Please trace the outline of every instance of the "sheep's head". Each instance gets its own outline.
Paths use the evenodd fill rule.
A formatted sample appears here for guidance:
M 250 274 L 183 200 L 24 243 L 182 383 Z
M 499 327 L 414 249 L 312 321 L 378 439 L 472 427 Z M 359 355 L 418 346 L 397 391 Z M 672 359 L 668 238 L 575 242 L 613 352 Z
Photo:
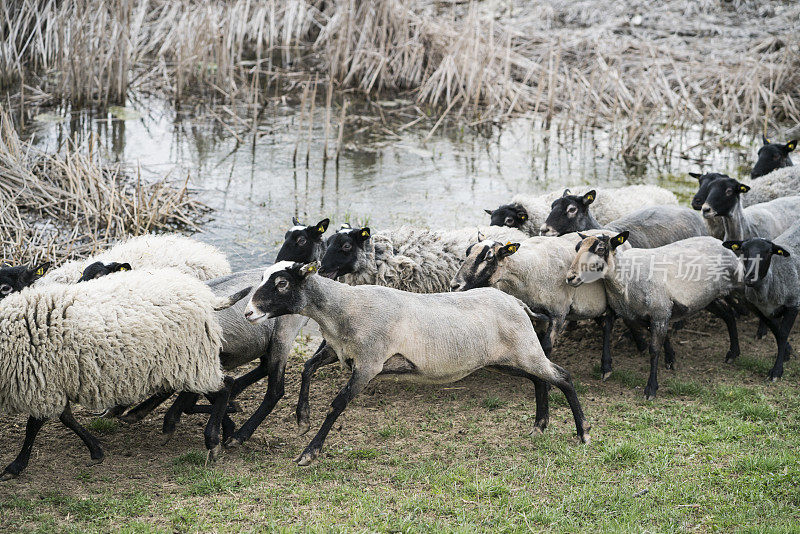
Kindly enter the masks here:
M 594 189 L 583 195 L 571 195 L 568 190 L 551 204 L 551 210 L 545 222 L 540 229 L 541 235 L 550 236 L 558 236 L 591 228 L 590 227 L 589 206 L 595 201 L 597 194 Z
M 745 193 L 750 190 L 749 186 L 743 184 L 732 178 L 726 177 L 716 179 L 709 185 L 708 194 L 705 201 L 702 206 L 702 215 L 707 219 L 711 219 L 718 216 L 722 217 L 729 216 L 738 202 L 741 194 Z
M 32 268 L 25 266 L 11 266 L 5 265 L 0 268 L 0 300 L 14 292 L 18 292 L 31 285 L 37 280 L 42 277 L 51 266 L 51 262 L 45 262 Z
M 694 210 L 699 211 L 701 210 L 708 196 L 711 185 L 718 179 L 730 178 L 729 176 L 718 173 L 709 173 L 703 174 L 690 172 L 689 176 L 696 178 L 698 180 L 699 184 L 698 190 L 691 201 L 691 205 Z
M 323 276 L 334 279 L 343 275 L 363 271 L 367 266 L 367 256 L 366 245 L 371 235 L 369 227 L 357 228 L 344 227 L 327 239 L 327 248 L 321 262 L 320 272 Z
M 277 255 L 276 262 L 285 261 L 290 261 L 306 263 L 321 259 L 325 251 L 325 243 L 323 239 L 323 234 L 327 229 L 330 222 L 328 218 L 323 219 L 316 224 L 308 226 L 300 224 L 299 220 L 293 217 L 293 227 L 286 232 L 284 242 Z
M 738 257 L 744 271 L 744 281 L 747 286 L 754 287 L 760 285 L 766 276 L 770 266 L 773 256 L 789 257 L 790 253 L 784 248 L 774 244 L 770 241 L 760 238 L 752 238 L 745 241 L 727 241 L 723 243 L 723 246 L 733 251 Z
M 466 259 L 459 270 L 451 281 L 451 291 L 464 291 L 475 288 L 489 286 L 493 277 L 506 259 L 519 249 L 520 243 L 508 243 L 504 245 L 502 243 L 490 240 L 484 240 L 469 246 L 466 252 Z
M 765 175 L 779 168 L 790 166 L 792 165 L 789 155 L 797 146 L 797 140 L 792 140 L 785 144 L 777 143 L 772 143 L 764 136 L 762 136 L 763 145 L 758 152 L 758 158 L 751 172 L 751 178 L 757 178 Z
M 630 235 L 627 230 L 615 236 L 602 235 L 596 236 L 587 236 L 583 234 L 579 234 L 582 240 L 575 245 L 577 254 L 567 273 L 566 282 L 573 287 L 577 287 L 585 283 L 590 283 L 605 278 L 614 268 L 615 254 L 616 248 L 625 243 Z
M 80 279 L 79 278 L 78 283 L 92 280 L 100 278 L 116 272 L 123 272 L 131 270 L 131 265 L 128 263 L 113 262 L 105 263 L 98 261 L 91 264 L 85 268 Z
M 485 212 L 491 216 L 490 226 L 504 226 L 518 229 L 522 229 L 523 225 L 528 221 L 529 215 L 524 207 L 516 203 L 502 205 L 494 210 L 490 210 L 486 209 Z
M 282 261 L 273 265 L 264 271 L 261 281 L 246 308 L 244 316 L 251 322 L 255 324 L 279 316 L 299 313 L 307 304 L 307 298 L 302 288 L 307 278 L 317 272 L 319 268 L 319 263 L 315 261 L 307 264 L 287 261 Z

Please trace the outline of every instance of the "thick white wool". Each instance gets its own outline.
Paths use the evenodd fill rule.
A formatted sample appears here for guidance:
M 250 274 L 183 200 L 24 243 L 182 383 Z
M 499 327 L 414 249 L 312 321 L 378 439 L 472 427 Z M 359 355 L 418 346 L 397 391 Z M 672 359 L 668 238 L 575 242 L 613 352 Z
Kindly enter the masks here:
M 57 417 L 70 401 L 97 411 L 119 404 L 133 404 L 161 389 L 205 393 L 220 390 L 223 377 L 219 361 L 223 333 L 212 311 L 218 300 L 203 282 L 172 269 L 153 270 L 139 270 L 73 285 L 53 284 L 25 289 L 0 301 L 0 412 L 20 413 L 42 418 Z
M 744 182 L 751 186 L 751 190 L 741 196 L 743 205 L 745 207 L 773 200 L 778 198 L 797 195 L 800 194 L 800 165 L 778 169 L 762 177 Z
M 44 284 L 55 282 L 68 284 L 75 283 L 79 280 L 85 268 L 95 261 L 129 263 L 134 270 L 140 269 L 173 268 L 202 280 L 208 280 L 231 273 L 231 268 L 226 256 L 215 247 L 178 234 L 150 234 L 131 238 L 116 244 L 110 249 L 84 260 L 71 261 L 49 272 L 37 283 Z

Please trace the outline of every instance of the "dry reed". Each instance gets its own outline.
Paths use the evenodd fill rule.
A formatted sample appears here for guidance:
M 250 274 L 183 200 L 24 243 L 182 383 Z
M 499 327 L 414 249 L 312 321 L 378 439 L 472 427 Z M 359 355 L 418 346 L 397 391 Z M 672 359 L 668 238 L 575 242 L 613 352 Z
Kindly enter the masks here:
M 3 259 L 11 263 L 30 262 L 44 257 L 58 261 L 87 255 L 113 241 L 128 236 L 157 231 L 192 228 L 206 209 L 189 195 L 185 181 L 177 186 L 161 181 L 144 183 L 139 176 L 130 177 L 118 166 L 102 166 L 92 146 L 66 147 L 57 154 L 44 154 L 18 136 L 6 111 L 0 106 L 0 241 Z

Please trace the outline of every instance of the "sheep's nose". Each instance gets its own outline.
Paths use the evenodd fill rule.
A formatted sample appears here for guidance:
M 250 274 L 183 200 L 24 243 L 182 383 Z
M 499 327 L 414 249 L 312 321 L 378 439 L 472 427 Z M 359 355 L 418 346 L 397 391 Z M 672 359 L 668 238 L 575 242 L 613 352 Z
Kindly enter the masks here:
M 450 287 L 451 291 L 458 291 L 461 287 L 461 283 L 453 281 L 452 283 L 451 281 Z
M 713 210 L 712 209 L 708 204 L 704 204 L 702 207 L 701 211 L 703 216 L 707 218 L 711 216 L 713 214 Z
M 244 315 L 245 317 L 249 319 L 253 315 L 253 311 L 251 310 L 247 310 Z

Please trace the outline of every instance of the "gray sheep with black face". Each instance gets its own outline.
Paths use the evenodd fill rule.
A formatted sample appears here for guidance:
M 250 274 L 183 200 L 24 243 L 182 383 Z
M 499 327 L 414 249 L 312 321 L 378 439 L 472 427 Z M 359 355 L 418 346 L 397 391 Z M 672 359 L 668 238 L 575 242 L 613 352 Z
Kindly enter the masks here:
M 734 252 L 741 260 L 745 285 L 744 294 L 747 300 L 767 324 L 776 339 L 778 351 L 774 365 L 769 374 L 769 378 L 774 381 L 782 376 L 784 363 L 791 349 L 788 342 L 788 338 L 800 308 L 800 223 L 797 223 L 772 241 L 760 238 L 727 241 L 722 245 Z
M 319 324 L 322 334 L 342 363 L 353 370 L 347 384 L 332 402 L 332 408 L 319 431 L 297 460 L 300 465 L 307 465 L 319 455 L 326 436 L 349 402 L 375 378 L 385 376 L 427 383 L 449 383 L 460 379 L 481 368 L 487 367 L 534 380 L 537 401 L 536 428 L 543 429 L 548 422 L 546 381 L 563 390 L 572 409 L 578 436 L 587 443 L 589 430 L 568 372 L 545 358 L 531 321 L 537 317 L 514 297 L 490 288 L 454 293 L 418 294 L 372 285 L 349 286 L 315 274 L 318 265 L 281 262 L 264 271 L 261 283 L 253 295 L 245 314 L 250 321 L 257 322 L 289 314 L 300 314 L 311 318 Z
M 619 250 L 629 237 L 626 231 L 614 236 L 587 236 L 582 240 L 576 257 L 567 275 L 567 283 L 575 287 L 600 281 L 604 284 L 609 304 L 618 316 L 650 328 L 650 376 L 644 392 L 648 400 L 655 398 L 658 387 L 657 375 L 658 363 L 663 346 L 668 369 L 673 366 L 674 354 L 668 339 L 668 327 L 671 322 L 690 316 L 705 308 L 726 322 L 731 344 L 725 361 L 731 361 L 739 355 L 738 337 L 735 319 L 732 312 L 723 299 L 740 286 L 740 268 L 735 255 L 723 247 L 719 241 L 709 236 L 686 239 L 662 247 L 651 249 L 632 248 L 628 250 Z
M 630 233 L 629 244 L 636 248 L 656 248 L 685 238 L 708 235 L 708 231 L 701 217 L 689 209 L 677 206 L 653 206 L 639 209 L 609 223 L 602 225 L 594 216 L 591 209 L 598 197 L 598 193 L 592 190 L 582 195 L 565 194 L 552 203 L 551 211 L 541 229 L 542 235 L 557 236 L 569 233 L 601 228 L 616 233 L 626 230 Z
M 747 208 L 743 207 L 742 198 L 751 190 L 750 186 L 728 177 L 716 178 L 709 186 L 706 199 L 701 208 L 702 215 L 707 219 L 718 219 L 722 221 L 725 240 L 743 240 L 755 237 L 774 238 L 790 227 L 797 219 L 800 208 L 800 196 L 783 197 L 764 203 L 752 205 Z

